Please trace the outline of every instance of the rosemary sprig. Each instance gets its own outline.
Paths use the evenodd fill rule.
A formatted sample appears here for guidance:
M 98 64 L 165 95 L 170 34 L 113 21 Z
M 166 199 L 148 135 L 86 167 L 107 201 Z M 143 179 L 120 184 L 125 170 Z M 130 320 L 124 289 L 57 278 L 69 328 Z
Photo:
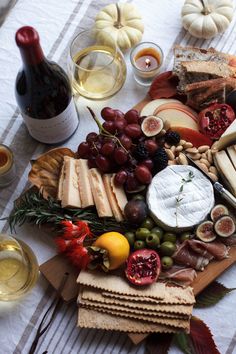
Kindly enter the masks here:
M 191 171 L 189 171 L 188 177 L 187 179 L 183 178 L 182 177 L 181 184 L 181 185 L 179 189 L 178 196 L 176 198 L 176 209 L 175 213 L 176 217 L 176 227 L 178 227 L 178 209 L 183 198 L 182 196 L 185 184 L 186 184 L 192 181 L 194 177 L 195 177 L 193 172 Z
M 127 227 L 126 223 L 119 223 L 113 218 L 99 218 L 94 207 L 84 209 L 62 208 L 59 202 L 52 198 L 44 199 L 41 193 L 37 191 L 28 190 L 20 199 L 16 201 L 10 216 L 1 220 L 8 220 L 11 231 L 15 229 L 16 225 L 20 226 L 26 223 L 31 223 L 40 226 L 44 224 L 52 224 L 56 226 L 63 220 L 72 220 L 70 221 L 82 220 L 88 223 L 91 230 L 95 235 L 101 233 L 109 231 L 125 231 Z

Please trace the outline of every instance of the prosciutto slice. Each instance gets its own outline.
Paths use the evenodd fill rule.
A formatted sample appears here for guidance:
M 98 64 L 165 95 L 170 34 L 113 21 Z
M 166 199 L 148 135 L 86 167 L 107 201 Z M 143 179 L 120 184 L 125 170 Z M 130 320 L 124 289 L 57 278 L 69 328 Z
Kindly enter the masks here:
M 227 246 L 236 246 L 236 234 L 233 235 L 225 238 L 222 237 L 222 243 L 223 243 Z
M 197 275 L 196 271 L 192 268 L 185 268 L 178 266 L 175 265 L 168 270 L 162 272 L 160 276 L 160 279 L 166 280 L 170 280 L 172 281 L 181 283 L 187 286 L 188 285 L 192 284 L 193 280 L 195 279 Z
M 203 242 L 199 240 L 193 239 L 191 240 L 187 240 L 186 242 L 188 245 L 190 249 L 204 257 L 208 258 L 212 256 L 217 260 L 221 260 L 228 257 L 228 247 L 221 242 L 219 241 L 215 241 L 208 243 Z

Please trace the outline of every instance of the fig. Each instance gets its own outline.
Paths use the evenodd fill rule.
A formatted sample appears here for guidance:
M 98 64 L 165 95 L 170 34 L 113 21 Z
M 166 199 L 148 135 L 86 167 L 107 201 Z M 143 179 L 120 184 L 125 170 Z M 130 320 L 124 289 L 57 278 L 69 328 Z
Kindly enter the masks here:
M 214 209 L 212 209 L 210 214 L 211 218 L 212 221 L 214 222 L 222 216 L 224 215 L 228 215 L 229 213 L 229 212 L 226 206 L 225 206 L 221 204 L 217 204 L 217 205 L 212 208 Z
M 125 217 L 130 223 L 135 225 L 140 224 L 147 218 L 148 214 L 148 210 L 147 206 L 145 202 L 140 200 L 130 200 L 126 205 L 124 209 L 124 213 Z
M 148 285 L 154 283 L 157 279 L 160 273 L 161 268 L 161 264 L 160 259 L 156 251 L 148 249 L 140 249 L 130 254 L 127 263 L 127 267 L 125 271 L 126 276 L 129 281 L 133 284 L 141 286 Z
M 217 236 L 214 231 L 214 225 L 212 221 L 205 221 L 198 225 L 198 226 L 196 230 L 196 236 L 202 241 L 206 242 L 210 242 L 214 240 L 215 240 L 216 236 Z
M 226 215 L 221 217 L 215 222 L 214 227 L 216 234 L 222 237 L 228 237 L 232 235 L 235 231 L 236 229 L 234 221 L 229 215 Z
M 163 122 L 161 118 L 154 116 L 147 116 L 143 121 L 141 125 L 142 132 L 143 132 L 145 136 L 150 137 L 151 137 L 155 136 L 159 134 L 163 128 Z

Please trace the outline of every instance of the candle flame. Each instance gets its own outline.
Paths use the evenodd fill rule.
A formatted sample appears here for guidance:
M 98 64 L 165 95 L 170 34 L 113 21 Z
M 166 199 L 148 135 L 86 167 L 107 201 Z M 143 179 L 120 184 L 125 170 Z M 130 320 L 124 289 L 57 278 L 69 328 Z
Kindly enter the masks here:
M 145 59 L 146 68 L 150 67 L 151 63 L 150 59 L 146 58 L 148 59 Z

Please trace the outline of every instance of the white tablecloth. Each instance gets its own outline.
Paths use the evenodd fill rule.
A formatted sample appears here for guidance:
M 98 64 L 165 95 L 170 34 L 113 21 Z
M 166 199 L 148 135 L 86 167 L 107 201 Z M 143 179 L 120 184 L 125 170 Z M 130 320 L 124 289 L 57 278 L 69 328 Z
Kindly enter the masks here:
M 16 75 L 21 63 L 19 53 L 14 41 L 14 33 L 21 25 L 31 25 L 37 28 L 40 34 L 42 46 L 47 56 L 56 61 L 66 68 L 66 61 L 69 43 L 72 37 L 82 29 L 90 27 L 98 10 L 112 1 L 108 0 L 66 0 L 62 1 L 54 0 L 18 0 L 0 30 L 0 142 L 10 146 L 15 153 L 18 173 L 16 181 L 7 188 L 0 190 L 0 213 L 2 217 L 7 216 L 11 210 L 14 201 L 27 185 L 27 175 L 30 167 L 29 160 L 45 150 L 45 146 L 34 141 L 28 134 L 17 109 L 14 94 L 14 84 Z M 145 353 L 144 343 L 135 347 L 125 334 L 110 332 L 80 329 L 76 328 L 77 310 L 75 304 L 68 305 L 64 304 L 60 310 L 48 332 L 39 343 L 39 347 L 36 353 L 42 353 L 47 350 L 49 354 L 86 353 Z M 142 1 L 134 0 L 142 13 L 145 26 L 144 40 L 156 42 L 164 49 L 165 63 L 163 69 L 171 68 L 172 62 L 172 55 L 171 48 L 173 44 L 192 45 L 206 48 L 212 46 L 219 50 L 236 54 L 236 30 L 235 25 L 236 17 L 227 31 L 222 35 L 211 41 L 197 40 L 186 33 L 181 26 L 180 13 L 184 0 L 175 1 L 171 0 Z M 30 346 L 43 312 L 54 296 L 53 291 L 45 280 L 41 277 L 33 291 L 18 303 L 0 303 L 0 354 L 27 353 Z M 204 310 L 194 310 L 194 314 L 203 319 L 211 329 L 220 352 L 225 354 L 236 330 L 235 320 L 236 294 L 231 292 L 217 306 Z M 105 102 L 89 102 L 90 106 L 98 113 L 102 107 L 106 105 L 126 111 L 143 98 L 147 91 L 135 83 L 129 61 L 128 52 L 126 58 L 128 73 L 125 85 L 117 95 Z M 17 236 L 23 239 L 33 248 L 40 264 L 55 254 L 55 247 L 50 236 L 43 231 L 29 225 L 17 229 Z M 80 125 L 76 133 L 70 140 L 67 145 L 73 149 L 82 141 L 88 132 L 96 129 L 94 124 L 85 108 L 88 101 L 81 98 L 77 101 L 80 114 Z M 228 287 L 236 287 L 235 265 L 218 279 Z M 9 232 L 7 223 L 0 221 L 0 231 Z M 173 345 L 169 353 L 181 353 Z M 226 353 L 236 353 L 236 349 L 230 350 Z

